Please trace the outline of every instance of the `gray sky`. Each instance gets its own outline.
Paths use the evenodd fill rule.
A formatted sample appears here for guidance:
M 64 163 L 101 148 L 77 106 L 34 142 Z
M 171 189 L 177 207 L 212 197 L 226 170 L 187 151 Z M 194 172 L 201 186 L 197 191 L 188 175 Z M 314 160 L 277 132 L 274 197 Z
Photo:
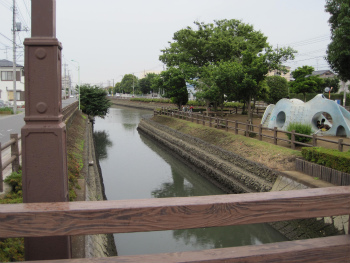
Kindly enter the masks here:
M 259 30 L 268 37 L 268 42 L 273 46 L 291 46 L 300 52 L 294 61 L 286 64 L 294 69 L 300 66 L 309 65 L 317 69 L 330 69 L 323 57 L 329 43 L 330 30 L 328 23 L 329 14 L 324 11 L 325 0 L 296 0 L 292 1 L 282 0 L 179 0 L 130 0 L 126 1 L 110 0 L 57 0 L 57 39 L 63 43 L 63 59 L 75 83 L 78 81 L 77 64 L 70 60 L 78 61 L 80 65 L 80 77 L 82 83 L 101 84 L 105 86 L 120 81 L 123 75 L 133 73 L 138 77 L 143 71 L 154 70 L 163 70 L 163 65 L 159 60 L 160 50 L 168 47 L 174 33 L 179 30 L 188 26 L 193 27 L 193 21 L 199 21 L 207 23 L 222 19 L 237 19 L 254 26 L 254 30 Z M 0 0 L 0 59 L 6 59 L 6 46 L 11 47 L 7 52 L 7 59 L 12 60 L 12 31 L 12 0 Z M 25 22 L 29 25 L 30 0 L 16 0 L 18 5 L 18 20 Z M 19 32 L 16 43 L 22 45 L 23 39 L 30 36 L 30 32 Z M 23 64 L 23 54 L 19 52 L 18 61 Z

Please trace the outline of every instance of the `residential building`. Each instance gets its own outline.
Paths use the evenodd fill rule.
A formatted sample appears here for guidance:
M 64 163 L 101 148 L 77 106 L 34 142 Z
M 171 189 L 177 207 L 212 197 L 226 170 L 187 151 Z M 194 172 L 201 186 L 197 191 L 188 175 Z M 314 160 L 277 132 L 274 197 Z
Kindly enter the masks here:
M 22 65 L 16 64 L 16 95 L 14 94 L 13 81 L 13 62 L 3 59 L 0 62 L 0 99 L 13 105 L 14 96 L 16 96 L 16 105 L 20 106 L 24 105 L 25 101 L 24 84 L 24 68 Z
M 287 68 L 287 73 L 284 73 L 279 70 L 273 70 L 269 72 L 268 72 L 267 76 L 280 76 L 284 78 L 288 81 L 291 81 L 291 67 L 285 66 L 286 70 Z

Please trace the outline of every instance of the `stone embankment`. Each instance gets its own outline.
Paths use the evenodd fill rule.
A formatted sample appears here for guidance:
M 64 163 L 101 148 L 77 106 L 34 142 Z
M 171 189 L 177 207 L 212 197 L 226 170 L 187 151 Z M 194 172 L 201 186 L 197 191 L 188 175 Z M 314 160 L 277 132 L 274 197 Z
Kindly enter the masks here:
M 187 163 L 200 174 L 227 193 L 243 193 L 294 190 L 321 187 L 329 187 L 335 185 L 318 180 L 312 178 L 294 171 L 290 172 L 282 172 L 276 171 L 258 163 L 246 159 L 233 152 L 224 150 L 197 138 L 193 137 L 151 120 L 142 120 L 138 126 L 138 130 L 157 142 L 176 157 Z M 291 240 L 327 236 L 348 233 L 348 224 L 349 216 L 332 217 L 278 222 L 271 225 Z
M 138 129 L 165 147 L 172 152 L 177 154 L 181 159 L 195 167 L 199 173 L 221 189 L 228 193 L 266 192 L 271 190 L 274 183 L 280 173 L 270 169 L 264 165 L 247 160 L 232 152 L 226 151 L 220 148 L 205 142 L 197 138 L 187 135 L 155 122 L 151 120 L 144 120 L 139 123 Z
M 97 201 L 106 200 L 102 175 L 98 160 L 96 159 L 94 142 L 93 137 L 93 123 L 88 120 L 85 138 L 84 153 L 84 165 L 83 169 L 84 179 L 78 179 L 81 190 L 77 192 L 78 197 L 76 201 Z M 113 234 L 100 234 L 96 235 L 76 236 L 72 237 L 72 250 L 74 258 L 91 258 L 104 257 L 117 256 L 117 252 Z

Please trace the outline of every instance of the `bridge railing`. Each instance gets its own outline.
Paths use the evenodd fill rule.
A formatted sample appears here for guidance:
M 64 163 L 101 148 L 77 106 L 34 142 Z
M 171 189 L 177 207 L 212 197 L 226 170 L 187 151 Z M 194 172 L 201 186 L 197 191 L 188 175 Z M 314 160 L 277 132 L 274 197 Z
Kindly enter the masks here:
M 344 215 L 350 214 L 350 186 L 334 187 L 289 191 L 194 197 L 130 200 L 82 202 L 9 204 L 0 205 L 0 238 L 19 237 L 36 237 L 78 235 L 112 233 L 124 233 L 181 229 L 264 223 L 288 220 Z M 350 235 L 345 235 L 303 240 L 282 242 L 253 246 L 236 247 L 189 252 L 182 252 L 135 256 L 123 256 L 106 259 L 89 259 L 89 262 L 246 262 L 350 262 Z M 74 259 L 74 261 L 62 260 L 56 262 L 82 262 L 87 259 Z
M 2 146 L 0 142 L 0 192 L 3 192 L 4 189 L 3 184 L 4 175 L 3 173 L 6 168 L 10 165 L 12 164 L 12 172 L 18 172 L 20 165 L 20 161 L 21 151 L 19 145 L 21 138 L 21 136 L 17 134 L 11 134 L 10 136 L 10 140 L 4 144 Z M 78 101 L 67 106 L 62 110 L 63 118 L 64 121 L 68 121 L 69 119 L 78 108 Z M 9 156 L 6 160 L 2 160 L 2 153 L 11 146 L 11 150 Z

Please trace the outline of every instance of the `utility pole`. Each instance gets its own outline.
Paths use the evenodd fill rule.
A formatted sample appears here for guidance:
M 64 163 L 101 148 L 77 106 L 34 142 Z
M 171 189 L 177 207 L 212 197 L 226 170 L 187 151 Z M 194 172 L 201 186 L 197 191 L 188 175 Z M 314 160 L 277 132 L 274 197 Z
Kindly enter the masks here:
M 13 0 L 13 29 L 12 27 L 13 35 L 13 103 L 14 101 L 13 107 L 13 111 L 15 115 L 17 111 L 17 100 L 16 81 L 16 75 L 17 77 L 16 70 L 16 2 L 17 1 Z

